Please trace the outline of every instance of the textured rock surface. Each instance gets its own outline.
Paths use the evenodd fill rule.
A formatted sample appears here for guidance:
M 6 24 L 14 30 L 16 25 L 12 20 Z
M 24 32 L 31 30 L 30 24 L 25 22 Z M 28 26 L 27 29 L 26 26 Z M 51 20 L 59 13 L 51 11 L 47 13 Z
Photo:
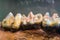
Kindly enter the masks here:
M 60 40 L 60 36 L 59 35 L 55 33 L 50 33 L 49 35 L 49 33 L 42 30 L 43 29 L 39 29 L 37 30 L 29 30 L 23 31 L 19 31 L 12 33 L 14 32 L 0 30 L 0 40 Z

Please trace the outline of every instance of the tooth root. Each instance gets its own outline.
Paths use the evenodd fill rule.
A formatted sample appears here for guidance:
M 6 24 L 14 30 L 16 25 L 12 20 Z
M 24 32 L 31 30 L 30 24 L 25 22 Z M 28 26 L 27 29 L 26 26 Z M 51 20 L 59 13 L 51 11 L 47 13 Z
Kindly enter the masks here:
M 20 27 L 21 21 L 21 14 L 18 13 L 15 17 L 14 21 L 14 25 L 13 23 L 12 28 L 18 29 Z
M 11 27 L 12 24 L 14 20 L 14 17 L 12 13 L 10 12 L 4 20 L 3 18 L 2 25 L 4 27 Z

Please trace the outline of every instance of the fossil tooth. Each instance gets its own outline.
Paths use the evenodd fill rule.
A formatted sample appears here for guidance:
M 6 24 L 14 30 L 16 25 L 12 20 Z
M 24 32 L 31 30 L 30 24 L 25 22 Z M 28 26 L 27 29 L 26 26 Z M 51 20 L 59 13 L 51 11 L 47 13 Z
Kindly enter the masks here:
M 34 15 L 32 11 L 28 14 L 28 19 L 30 20 L 29 23 L 33 24 L 34 23 L 33 18 L 34 20 Z
M 6 17 L 7 18 L 3 19 L 2 24 L 3 27 L 11 27 L 11 26 L 14 21 L 14 16 L 11 11 Z
M 34 18 L 35 22 L 36 23 L 40 23 L 43 19 L 43 17 L 41 13 L 35 15 L 35 20 Z
M 44 20 L 46 24 L 50 24 L 50 16 L 49 12 L 45 12 L 47 13 L 44 15 Z
M 54 20 L 60 16 L 56 13 L 55 12 L 52 16 L 52 17 Z
M 16 14 L 13 25 L 12 24 L 12 28 L 17 29 L 20 27 L 21 23 L 21 14 L 19 13 L 17 14 Z
M 53 21 L 55 25 L 58 25 L 59 23 L 59 17 L 57 13 L 54 13 L 52 16 L 52 17 L 54 21 Z
M 22 24 L 26 25 L 27 24 L 26 19 L 27 18 L 23 13 L 22 18 Z
M 46 12 L 45 16 L 44 14 L 43 25 L 45 25 L 52 26 L 53 22 L 51 17 L 50 16 L 49 12 Z

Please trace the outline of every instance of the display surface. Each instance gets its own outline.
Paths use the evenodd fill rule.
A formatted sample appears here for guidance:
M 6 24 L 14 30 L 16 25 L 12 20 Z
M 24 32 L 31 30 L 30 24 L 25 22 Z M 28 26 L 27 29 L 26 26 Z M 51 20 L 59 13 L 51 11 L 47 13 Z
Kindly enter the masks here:
M 51 12 L 56 12 L 60 13 L 59 10 L 60 12 L 60 5 L 59 7 L 60 3 L 60 0 L 50 0 L 52 1 L 48 0 L 0 0 L 0 20 L 2 20 L 9 12 L 13 12 L 15 16 L 16 13 L 19 13 L 26 14 L 27 16 L 28 12 L 32 11 L 34 14 L 38 13 L 42 13 L 43 14 L 48 11 L 48 12 L 53 13 Z

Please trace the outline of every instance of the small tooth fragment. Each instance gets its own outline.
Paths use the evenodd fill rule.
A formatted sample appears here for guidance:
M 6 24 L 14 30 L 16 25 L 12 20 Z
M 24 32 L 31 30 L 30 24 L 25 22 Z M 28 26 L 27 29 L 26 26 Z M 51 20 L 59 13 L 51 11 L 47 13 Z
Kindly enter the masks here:
M 60 18 L 55 18 L 54 22 L 55 22 L 57 26 L 60 25 Z
M 47 13 L 44 15 L 43 26 L 45 24 L 51 26 L 52 24 L 52 20 L 50 16 L 49 12 L 45 12 Z
M 52 16 L 53 19 L 55 23 L 53 24 L 58 25 L 59 23 L 59 17 L 57 13 L 54 13 Z
M 11 27 L 12 24 L 14 20 L 14 17 L 11 11 L 6 17 L 7 18 L 3 19 L 2 24 L 3 27 Z
M 41 15 L 40 13 L 35 15 L 35 20 L 34 18 L 35 22 L 36 23 L 40 23 L 43 19 L 42 13 Z
M 31 11 L 28 15 L 28 19 L 30 20 L 29 23 L 33 24 L 34 22 L 33 21 L 34 15 Z
M 21 14 L 19 13 L 17 14 L 16 14 L 13 25 L 12 26 L 13 29 L 19 29 L 21 22 Z
M 51 23 L 49 17 L 50 19 L 50 15 L 49 12 L 46 12 L 45 16 L 44 14 L 44 22 L 42 22 L 48 25 Z
M 59 17 L 57 13 L 54 13 L 52 16 L 53 20 L 57 20 L 55 19 Z
M 6 19 L 8 19 L 13 16 L 12 12 L 10 12 L 6 17 Z
M 44 21 L 48 22 L 46 21 L 48 20 L 49 21 L 50 16 L 49 12 L 45 12 L 47 13 L 44 15 Z
M 57 21 L 59 25 L 60 23 L 60 18 L 57 18 Z
M 28 18 L 33 19 L 34 15 L 33 12 L 31 12 L 28 14 Z
M 44 19 L 49 19 L 50 17 L 50 16 L 49 12 L 46 12 L 45 16 L 44 14 Z
M 27 24 L 26 19 L 27 18 L 23 13 L 22 18 L 22 24 L 26 25 Z

